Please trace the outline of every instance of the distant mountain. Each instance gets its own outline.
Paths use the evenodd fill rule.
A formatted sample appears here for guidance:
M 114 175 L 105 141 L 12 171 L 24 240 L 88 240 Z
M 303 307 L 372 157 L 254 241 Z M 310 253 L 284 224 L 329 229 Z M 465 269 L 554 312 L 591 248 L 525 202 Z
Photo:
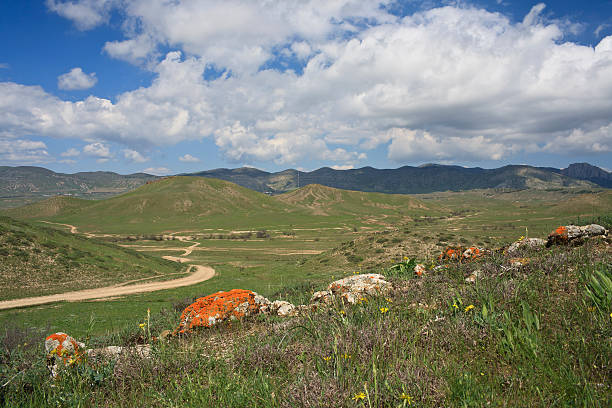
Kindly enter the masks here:
M 431 164 L 416 167 L 406 166 L 396 169 L 377 169 L 370 167 L 347 170 L 336 170 L 326 167 L 310 172 L 303 172 L 291 169 L 273 173 L 250 168 L 209 170 L 185 175 L 217 178 L 229 181 L 257 191 L 279 194 L 310 184 L 317 184 L 341 189 L 358 191 L 408 194 L 492 188 L 524 189 L 529 188 L 541 189 L 566 187 L 583 188 L 591 188 L 600 185 L 606 187 L 610 185 L 595 182 L 600 179 L 579 179 L 563 174 L 564 170 L 518 165 L 510 165 L 495 169 L 469 168 Z
M 612 188 L 612 173 L 587 163 L 575 163 L 570 165 L 565 169 L 560 170 L 560 173 L 571 178 L 590 181 L 600 186 L 608 188 Z
M 158 177 L 142 173 L 123 175 L 111 172 L 84 172 L 72 174 L 57 173 L 44 168 L 31 166 L 22 166 L 16 167 L 0 166 L 0 198 L 5 202 L 13 202 L 17 204 L 25 202 L 39 200 L 45 197 L 56 195 L 71 195 L 84 198 L 102 198 L 132 190 L 150 181 L 157 179 Z

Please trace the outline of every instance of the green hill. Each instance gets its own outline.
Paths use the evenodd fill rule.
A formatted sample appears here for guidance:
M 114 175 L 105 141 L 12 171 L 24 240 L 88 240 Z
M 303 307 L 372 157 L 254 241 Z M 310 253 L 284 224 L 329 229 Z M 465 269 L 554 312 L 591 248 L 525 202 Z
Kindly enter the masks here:
M 131 280 L 146 278 L 180 272 L 184 268 L 176 263 L 144 255 L 128 249 L 46 227 L 6 217 L 0 215 L 0 288 L 0 300 L 60 293 L 73 290 L 101 287 Z
M 317 184 L 311 184 L 296 190 L 274 197 L 279 201 L 302 208 L 307 209 L 318 215 L 339 215 L 343 214 L 362 215 L 376 215 L 380 213 L 402 213 L 409 210 L 411 214 L 431 212 L 433 206 L 422 201 L 407 195 L 375 193 L 370 193 L 338 189 Z
M 370 222 L 373 217 L 410 217 L 438 211 L 436 205 L 426 205 L 421 201 L 407 196 L 345 191 L 323 186 L 311 185 L 280 196 L 269 196 L 223 180 L 198 177 L 183 177 L 177 176 L 154 181 L 128 193 L 98 201 L 58 198 L 51 199 L 5 212 L 14 217 L 50 220 L 56 222 L 77 225 L 80 231 L 128 234 L 133 233 L 163 233 L 183 231 L 243 228 L 258 229 L 290 224 L 313 225 L 319 223 L 351 223 Z

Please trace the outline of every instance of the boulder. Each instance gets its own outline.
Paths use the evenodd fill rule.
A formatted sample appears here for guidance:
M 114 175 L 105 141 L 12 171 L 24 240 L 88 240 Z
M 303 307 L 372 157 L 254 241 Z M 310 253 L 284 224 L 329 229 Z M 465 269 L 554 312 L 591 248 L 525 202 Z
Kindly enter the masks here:
M 59 365 L 69 366 L 81 362 L 85 353 L 85 345 L 67 334 L 62 332 L 57 332 L 48 336 L 45 340 L 45 349 L 47 353 L 47 364 L 51 372 L 51 376 L 54 378 L 57 376 Z
M 526 238 L 514 242 L 507 248 L 506 253 L 511 254 L 516 253 L 519 249 L 526 248 L 535 249 L 542 248 L 546 245 L 547 241 L 543 239 L 537 238 Z
M 185 308 L 181 316 L 179 326 L 174 333 L 184 333 L 189 331 L 195 327 L 210 327 L 223 321 L 239 319 L 259 313 L 262 307 L 268 309 L 269 301 L 265 302 L 258 294 L 249 290 L 238 289 L 234 289 L 226 292 L 221 291 L 205 297 L 199 298 L 192 304 Z
M 474 283 L 481 277 L 482 273 L 482 271 L 480 270 L 475 270 L 464 280 L 469 283 Z
M 89 349 L 86 351 L 88 358 L 92 359 L 107 358 L 116 359 L 123 356 L 135 356 L 143 358 L 151 358 L 151 345 L 137 345 L 132 347 L 108 346 L 103 348 L 93 349 Z
M 388 292 L 392 289 L 391 283 L 387 282 L 382 274 L 361 274 L 351 276 L 332 282 L 328 287 L 327 291 L 316 292 L 311 298 L 311 303 L 331 303 L 334 299 L 338 298 L 347 303 L 354 304 L 364 297 L 384 294 Z
M 560 226 L 549 234 L 546 246 L 547 247 L 554 245 L 579 243 L 586 238 L 590 238 L 596 236 L 607 235 L 607 231 L 603 226 L 595 224 L 584 226 L 574 226 L 576 225 Z
M 297 315 L 298 311 L 294 305 L 286 301 L 281 300 L 277 300 L 271 303 L 270 309 L 270 313 L 283 317 L 293 316 Z

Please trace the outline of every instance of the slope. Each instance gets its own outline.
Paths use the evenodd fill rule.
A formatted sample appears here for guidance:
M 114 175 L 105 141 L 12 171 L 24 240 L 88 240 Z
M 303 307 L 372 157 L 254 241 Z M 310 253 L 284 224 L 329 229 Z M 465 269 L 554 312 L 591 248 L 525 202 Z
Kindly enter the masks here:
M 51 228 L 6 217 L 0 215 L 0 253 L 2 260 L 0 264 L 0 300 L 4 300 L 32 296 L 46 295 L 75 290 L 95 288 L 131 280 L 163 276 L 183 271 L 185 269 L 177 263 L 147 256 L 125 248 L 71 234 Z

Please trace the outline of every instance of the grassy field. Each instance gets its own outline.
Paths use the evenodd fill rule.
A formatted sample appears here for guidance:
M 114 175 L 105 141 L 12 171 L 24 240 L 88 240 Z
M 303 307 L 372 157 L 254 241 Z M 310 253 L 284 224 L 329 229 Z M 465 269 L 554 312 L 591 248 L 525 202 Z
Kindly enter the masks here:
M 449 406 L 456 407 L 502 406 L 567 407 L 607 407 L 612 403 L 611 352 L 612 285 L 604 283 L 612 277 L 609 244 L 588 244 L 582 247 L 556 247 L 538 252 L 526 250 L 516 256 L 525 259 L 523 266 L 512 266 L 509 258 L 499 253 L 471 263 L 458 264 L 418 279 L 409 274 L 392 277 L 395 290 L 385 297 L 371 298 L 357 306 L 340 305 L 292 319 L 261 318 L 201 331 L 169 342 L 153 342 L 154 358 L 144 361 L 136 357 L 63 371 L 57 381 L 50 381 L 44 362 L 39 330 L 10 329 L 2 340 L 2 381 L 12 379 L 0 392 L 0 402 L 7 406 L 130 406 L 343 407 Z M 138 327 L 147 312 L 125 309 L 134 313 L 131 325 L 114 334 L 89 338 L 89 345 L 133 345 L 146 341 L 146 333 Z M 151 333 L 176 326 L 181 306 L 159 308 L 162 298 L 149 295 L 138 298 L 141 307 L 152 307 Z M 294 285 L 276 293 L 261 280 L 264 276 L 248 275 L 241 280 L 262 291 L 297 302 L 304 301 L 312 286 Z M 225 270 L 216 280 L 202 284 L 221 288 L 228 283 L 221 278 L 231 271 Z M 105 308 L 113 304 L 118 316 L 129 304 L 112 301 L 101 304 Z M 465 283 L 464 278 L 475 270 L 482 271 L 476 284 Z M 96 325 L 97 309 L 91 308 L 92 317 L 81 322 L 84 327 Z M 56 311 L 63 314 L 71 312 L 62 305 Z M 163 296 L 180 296 L 187 293 L 168 293 Z M 289 275 L 292 282 L 299 278 Z

